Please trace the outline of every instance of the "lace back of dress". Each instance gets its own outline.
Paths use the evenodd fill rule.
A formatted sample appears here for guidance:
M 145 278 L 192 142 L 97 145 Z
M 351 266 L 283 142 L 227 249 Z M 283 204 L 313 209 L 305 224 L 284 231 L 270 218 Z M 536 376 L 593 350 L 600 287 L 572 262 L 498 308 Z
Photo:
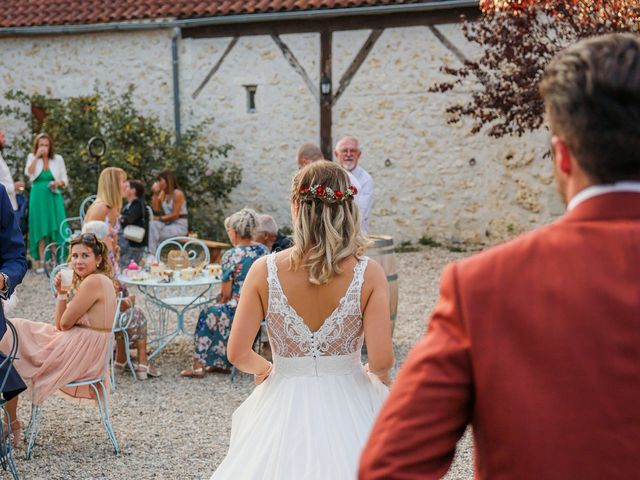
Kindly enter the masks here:
M 269 303 L 266 319 L 267 328 L 273 353 L 282 357 L 325 356 L 348 355 L 361 349 L 363 338 L 361 303 L 361 291 L 368 260 L 367 256 L 360 259 L 354 268 L 353 279 L 338 306 L 325 321 L 321 328 L 313 333 L 290 305 L 278 279 L 274 253 L 267 258 L 268 271 Z

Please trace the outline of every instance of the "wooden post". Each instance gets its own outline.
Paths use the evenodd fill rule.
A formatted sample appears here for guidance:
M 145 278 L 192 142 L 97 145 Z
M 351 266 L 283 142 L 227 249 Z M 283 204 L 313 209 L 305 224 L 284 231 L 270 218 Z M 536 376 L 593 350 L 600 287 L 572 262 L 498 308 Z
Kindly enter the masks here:
M 333 86 L 331 90 L 328 94 L 323 94 L 320 87 L 320 147 L 324 155 L 326 160 L 333 160 L 332 135 L 332 115 L 333 93 Z M 320 82 L 322 83 L 323 78 L 328 80 L 332 83 L 332 31 L 321 31 L 320 36 Z

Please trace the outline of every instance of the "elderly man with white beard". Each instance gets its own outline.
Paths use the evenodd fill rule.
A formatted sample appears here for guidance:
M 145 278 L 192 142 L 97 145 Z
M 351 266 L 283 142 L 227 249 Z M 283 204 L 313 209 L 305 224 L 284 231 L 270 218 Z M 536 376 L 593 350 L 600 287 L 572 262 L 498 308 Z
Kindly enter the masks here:
M 374 184 L 372 177 L 362 167 L 358 165 L 362 152 L 359 148 L 358 141 L 354 136 L 345 136 L 336 144 L 335 151 L 335 155 L 338 162 L 344 169 L 357 179 L 360 185 L 358 197 L 358 202 L 362 216 L 362 226 L 364 231 L 368 233 L 368 223 L 372 205 Z

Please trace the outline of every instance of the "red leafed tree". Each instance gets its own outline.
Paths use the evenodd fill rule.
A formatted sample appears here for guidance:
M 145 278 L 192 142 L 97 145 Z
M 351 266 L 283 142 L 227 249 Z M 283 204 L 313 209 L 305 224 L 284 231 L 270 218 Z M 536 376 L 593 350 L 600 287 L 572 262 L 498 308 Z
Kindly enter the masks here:
M 458 122 L 464 117 L 470 117 L 474 122 L 472 134 L 486 128 L 489 135 L 496 137 L 512 134 L 521 135 L 542 126 L 544 109 L 538 88 L 545 66 L 558 51 L 582 38 L 613 32 L 628 31 L 638 33 L 640 29 L 640 0 L 483 0 L 479 3 L 483 14 L 472 22 L 463 18 L 462 26 L 465 37 L 482 48 L 480 58 L 466 61 L 461 68 L 443 67 L 443 71 L 457 78 L 451 81 L 435 85 L 429 90 L 444 92 L 454 89 L 466 79 L 477 78 L 477 86 L 468 102 L 451 105 L 447 110 L 451 124 Z

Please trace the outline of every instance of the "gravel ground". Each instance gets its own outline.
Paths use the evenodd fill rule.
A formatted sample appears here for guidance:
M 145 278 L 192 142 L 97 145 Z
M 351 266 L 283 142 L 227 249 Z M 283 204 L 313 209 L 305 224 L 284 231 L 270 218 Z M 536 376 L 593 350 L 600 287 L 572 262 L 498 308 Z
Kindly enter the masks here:
M 184 336 L 165 349 L 156 362 L 164 376 L 143 382 L 135 382 L 129 374 L 117 375 L 117 389 L 111 400 L 112 422 L 122 450 L 121 456 L 115 456 L 100 423 L 97 408 L 90 404 L 79 404 L 56 394 L 45 403 L 43 423 L 32 461 L 24 460 L 24 445 L 17 446 L 15 454 L 19 474 L 26 479 L 207 479 L 224 457 L 228 447 L 231 414 L 252 391 L 252 378 L 241 374 L 232 382 L 224 375 L 210 375 L 201 380 L 179 378 L 179 371 L 191 363 L 192 341 Z M 403 362 L 409 350 L 424 333 L 426 316 L 437 300 L 439 277 L 443 267 L 447 262 L 467 255 L 438 248 L 431 248 L 415 252 L 398 254 L 400 291 L 398 319 L 394 335 L 397 364 Z M 46 278 L 30 271 L 18 291 L 20 302 L 13 315 L 48 322 L 52 321 L 54 302 L 49 292 Z M 467 434 L 459 444 L 457 457 L 447 479 L 473 479 L 471 435 Z M 30 412 L 30 403 L 24 398 L 19 409 L 20 418 L 26 423 Z M 192 326 L 195 318 L 188 320 Z

